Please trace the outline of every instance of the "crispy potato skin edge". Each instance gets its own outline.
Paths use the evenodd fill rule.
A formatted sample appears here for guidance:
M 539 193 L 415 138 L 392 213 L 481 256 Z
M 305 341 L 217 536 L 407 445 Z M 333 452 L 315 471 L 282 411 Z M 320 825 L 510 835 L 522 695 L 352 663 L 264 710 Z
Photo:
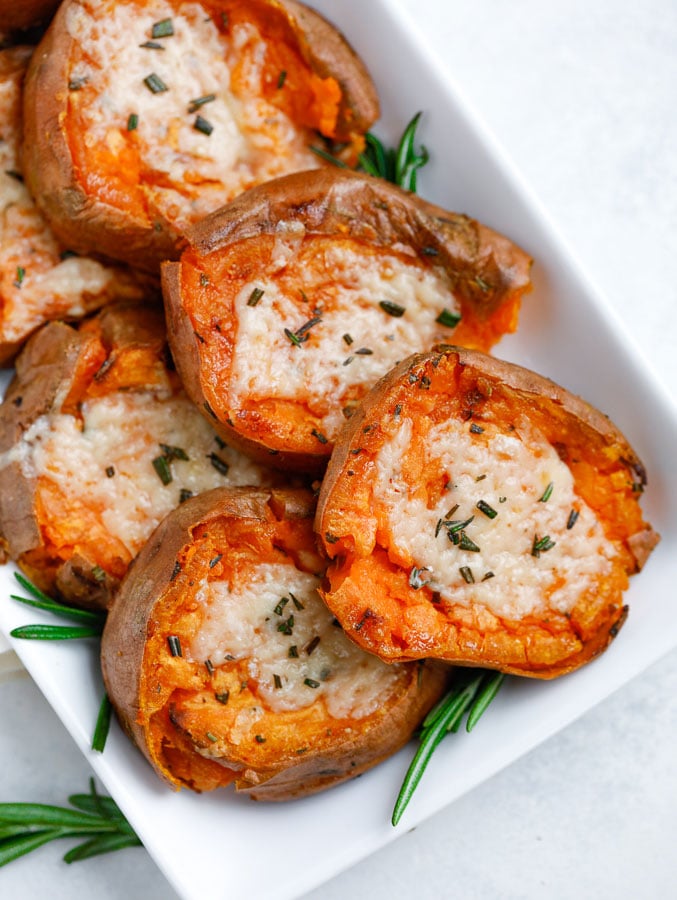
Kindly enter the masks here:
M 68 247 L 78 252 L 119 260 L 149 272 L 155 272 L 162 261 L 179 257 L 181 233 L 168 220 L 156 213 L 150 222 L 88 195 L 82 187 L 72 158 L 65 126 L 69 92 L 68 83 L 72 42 L 65 22 L 71 1 L 64 0 L 32 57 L 26 80 L 24 100 L 24 165 L 26 182 L 59 239 Z M 342 111 L 343 131 L 337 136 L 342 139 L 366 130 L 379 115 L 376 91 L 367 70 L 341 35 L 315 12 L 289 0 L 267 0 L 264 4 L 285 11 L 307 62 L 323 76 L 332 74 L 347 93 Z M 314 46 L 315 41 L 322 41 L 319 47 Z
M 416 249 L 424 260 L 433 249 L 440 264 L 452 272 L 461 300 L 480 318 L 490 316 L 509 294 L 521 294 L 530 288 L 530 257 L 506 238 L 466 216 L 445 211 L 381 179 L 338 169 L 322 169 L 284 176 L 250 190 L 197 224 L 185 235 L 189 249 L 200 257 L 217 254 L 224 247 L 265 234 L 274 234 L 279 222 L 291 220 L 303 224 L 308 233 L 351 237 L 386 248 L 402 242 Z M 217 419 L 210 409 L 205 395 L 196 338 L 189 320 L 190 299 L 182 293 L 181 262 L 162 265 L 162 281 L 170 344 L 177 367 L 189 395 L 228 443 L 260 462 L 286 470 L 322 474 L 333 445 L 318 445 L 317 453 L 283 450 L 272 456 L 270 448 L 239 433 L 237 428 Z M 478 294 L 475 276 L 489 266 L 496 287 L 489 295 Z
M 191 541 L 194 529 L 222 516 L 264 519 L 269 506 L 288 518 L 312 518 L 315 503 L 309 492 L 279 489 L 224 488 L 207 492 L 186 502 L 161 523 L 128 572 L 115 604 L 109 614 L 102 639 L 101 664 L 106 689 L 123 728 L 161 778 L 175 787 L 183 786 L 154 756 L 148 745 L 143 710 L 140 706 L 140 685 L 148 625 L 157 604 L 161 603 L 179 552 Z M 415 662 L 411 668 L 412 675 L 406 690 L 371 729 L 363 736 L 344 741 L 332 753 L 308 754 L 274 771 L 258 772 L 246 769 L 239 773 L 235 786 L 238 791 L 262 800 L 285 800 L 307 795 L 356 776 L 394 753 L 408 741 L 419 721 L 440 697 L 447 685 L 451 670 L 449 666 L 425 663 L 421 669 Z
M 391 391 L 411 370 L 430 362 L 441 355 L 455 357 L 459 366 L 469 366 L 489 380 L 498 382 L 538 403 L 540 398 L 546 398 L 598 435 L 601 445 L 620 447 L 620 458 L 641 485 L 646 484 L 646 471 L 641 461 L 623 434 L 608 417 L 579 397 L 547 378 L 524 368 L 476 351 L 444 345 L 429 353 L 416 354 L 403 361 L 377 383 L 356 413 L 344 427 L 331 458 L 319 493 L 315 526 L 321 545 L 329 556 L 340 560 L 341 550 L 325 537 L 334 501 L 333 492 L 344 470 L 350 467 L 350 452 L 354 444 L 360 444 L 365 423 L 377 420 L 385 408 Z M 627 616 L 628 606 L 623 606 L 614 611 L 594 636 L 585 643 L 581 651 L 558 664 L 540 668 L 524 666 L 496 665 L 492 662 L 492 666 L 506 673 L 545 679 L 554 678 L 574 670 L 603 652 L 617 634 Z M 661 537 L 647 524 L 644 529 L 626 538 L 626 544 L 635 560 L 635 571 L 639 571 Z M 444 656 L 447 662 L 460 665 L 481 666 L 489 663 L 480 659 Z M 391 662 L 415 658 L 415 654 L 404 656 L 389 652 L 387 659 Z M 332 609 L 331 592 L 320 590 L 325 601 Z M 346 629 L 352 639 L 363 645 L 353 630 Z M 374 652 L 373 646 L 363 646 Z

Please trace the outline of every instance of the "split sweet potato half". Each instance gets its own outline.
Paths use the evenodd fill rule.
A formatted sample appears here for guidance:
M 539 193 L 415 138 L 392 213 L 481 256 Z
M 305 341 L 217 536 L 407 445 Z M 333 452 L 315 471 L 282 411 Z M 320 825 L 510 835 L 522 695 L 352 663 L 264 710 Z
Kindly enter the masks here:
M 222 485 L 271 483 L 271 473 L 224 445 L 186 396 L 169 360 L 162 311 L 151 307 L 115 305 L 77 327 L 51 322 L 33 336 L 17 361 L 16 374 L 0 407 L 0 534 L 5 551 L 41 589 L 74 604 L 104 608 L 110 605 L 127 567 L 163 516 L 193 494 Z
M 322 472 L 341 427 L 373 384 L 400 359 L 447 339 L 487 351 L 503 334 L 515 329 L 522 295 L 529 287 L 530 258 L 509 240 L 466 216 L 448 213 L 384 181 L 334 168 L 286 176 L 251 190 L 195 226 L 187 235 L 188 245 L 179 262 L 163 265 L 162 280 L 172 351 L 188 393 L 226 440 L 254 457 L 283 468 Z
M 312 793 L 358 775 L 401 748 L 446 686 L 447 668 L 428 663 L 389 666 L 350 643 L 316 592 L 327 560 L 317 552 L 313 530 L 314 499 L 307 491 L 238 489 L 213 490 L 185 503 L 164 520 L 130 569 L 107 621 L 102 640 L 102 667 L 107 690 L 122 725 L 160 776 L 175 786 L 204 790 L 231 785 L 257 799 L 283 800 Z
M 630 575 L 639 569 L 659 538 L 643 520 L 639 500 L 645 481 L 644 468 L 625 438 L 609 420 L 578 397 L 533 372 L 477 352 L 449 346 L 406 360 L 376 386 L 344 431 L 332 457 L 319 497 L 316 526 L 326 552 L 333 560 L 321 593 L 352 639 L 388 661 L 433 657 L 460 664 L 484 666 L 522 675 L 547 678 L 571 671 L 603 651 L 619 630 L 627 611 L 622 597 Z
M 327 142 L 345 145 L 342 152 L 353 163 L 363 144 L 363 135 L 378 116 L 378 100 L 367 70 L 340 34 L 316 12 L 292 0 L 202 0 L 193 4 L 180 0 L 65 0 L 33 57 L 26 87 L 26 179 L 60 239 L 79 252 L 95 252 L 154 271 L 163 259 L 176 257 L 178 240 L 185 228 L 251 186 L 281 174 L 323 164 L 309 147 Z

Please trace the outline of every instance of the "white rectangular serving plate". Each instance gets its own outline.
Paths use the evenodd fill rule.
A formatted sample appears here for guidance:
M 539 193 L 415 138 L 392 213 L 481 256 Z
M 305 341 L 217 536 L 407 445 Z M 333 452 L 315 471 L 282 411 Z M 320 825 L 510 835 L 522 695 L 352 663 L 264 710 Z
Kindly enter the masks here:
M 411 746 L 363 777 L 318 796 L 284 804 L 258 804 L 223 791 L 205 795 L 174 792 L 161 783 L 114 723 L 104 754 L 92 753 L 90 744 L 102 691 L 95 642 L 44 643 L 12 640 L 13 647 L 176 891 L 184 898 L 239 898 L 275 900 L 298 897 L 411 828 L 561 729 L 677 645 L 672 573 L 677 522 L 677 487 L 672 456 L 677 445 L 677 409 L 663 386 L 657 381 L 604 300 L 590 284 L 520 180 L 434 60 L 396 0 L 316 0 L 311 4 L 340 27 L 367 63 L 379 89 L 384 113 L 376 132 L 392 143 L 415 112 L 424 111 L 420 137 L 433 156 L 420 178 L 420 193 L 444 207 L 464 212 L 509 235 L 534 256 L 534 291 L 524 299 L 519 331 L 501 342 L 497 354 L 547 375 L 601 408 L 623 429 L 647 466 L 650 484 L 642 502 L 647 518 L 664 536 L 642 574 L 634 579 L 627 595 L 631 610 L 629 620 L 608 652 L 582 670 L 551 683 L 510 679 L 476 731 L 450 737 L 439 748 L 398 829 L 389 825 L 392 806 L 413 751 Z M 5 634 L 18 625 L 50 619 L 6 598 L 17 591 L 10 566 L 0 570 L 0 627 Z

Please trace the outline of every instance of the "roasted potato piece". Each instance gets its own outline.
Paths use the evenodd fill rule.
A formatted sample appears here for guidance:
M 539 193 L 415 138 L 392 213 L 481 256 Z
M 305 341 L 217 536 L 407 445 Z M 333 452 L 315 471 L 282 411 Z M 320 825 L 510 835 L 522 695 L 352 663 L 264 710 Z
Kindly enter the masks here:
M 448 669 L 427 663 L 389 666 L 350 643 L 316 593 L 327 560 L 317 554 L 312 526 L 314 500 L 308 491 L 232 489 L 213 490 L 185 503 L 166 518 L 147 543 L 125 579 L 117 601 L 109 615 L 102 640 L 102 666 L 106 688 L 122 724 L 159 775 L 172 784 L 202 791 L 233 784 L 256 799 L 282 800 L 310 794 L 359 774 L 401 748 L 445 687 Z
M 160 309 L 112 305 L 77 329 L 62 323 L 50 323 L 33 336 L 18 359 L 15 377 L 0 408 L 0 534 L 10 557 L 44 590 L 78 605 L 108 607 L 127 567 L 162 517 L 189 495 L 221 485 L 270 483 L 270 473 L 224 445 L 185 395 L 176 374 L 168 362 L 163 318 Z
M 31 29 L 46 22 L 55 12 L 61 0 L 0 0 L 0 30 L 11 32 Z
M 630 575 L 640 567 L 659 538 L 643 520 L 638 500 L 645 482 L 644 468 L 625 438 L 609 420 L 578 397 L 533 372 L 474 351 L 449 346 L 405 360 L 375 387 L 344 431 L 333 454 L 319 497 L 316 526 L 332 562 L 321 594 L 353 641 L 390 661 L 431 657 L 541 678 L 555 677 L 581 666 L 606 648 L 627 615 L 622 596 Z
M 448 338 L 486 350 L 516 325 L 521 296 L 529 285 L 530 258 L 510 241 L 465 216 L 446 213 L 384 181 L 335 169 L 286 176 L 252 190 L 192 228 L 180 262 L 164 264 L 162 278 L 173 354 L 189 395 L 213 420 L 224 439 L 256 458 L 270 459 L 282 468 L 322 472 L 341 426 L 370 387 L 400 359 Z
M 101 253 L 154 271 L 161 260 L 176 257 L 176 241 L 188 226 L 249 187 L 286 172 L 309 169 L 322 164 L 309 147 L 325 139 L 346 145 L 342 153 L 353 162 L 363 145 L 363 134 L 378 116 L 378 99 L 366 69 L 339 33 L 314 11 L 290 0 L 121 0 L 65 0 L 34 56 L 26 84 L 26 177 L 58 236 L 78 251 Z
M 22 89 L 26 68 L 32 52 L 31 47 L 15 47 L 0 52 L 0 247 L 0 366 L 9 362 L 29 335 L 44 322 L 61 318 L 78 318 L 115 299 L 141 300 L 151 287 L 147 275 L 142 278 L 119 266 L 105 266 L 91 258 L 78 257 L 56 239 L 23 183 L 20 151 L 22 128 Z

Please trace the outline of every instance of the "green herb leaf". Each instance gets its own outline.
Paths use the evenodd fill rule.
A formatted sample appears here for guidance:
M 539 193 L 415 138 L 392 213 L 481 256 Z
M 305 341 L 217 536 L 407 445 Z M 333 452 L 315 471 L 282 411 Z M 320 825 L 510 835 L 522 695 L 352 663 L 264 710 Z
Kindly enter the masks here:
M 46 624 L 36 624 L 17 627 L 10 632 L 11 637 L 20 639 L 43 640 L 66 640 L 101 636 L 101 628 L 84 626 L 61 626 Z
M 435 750 L 447 733 L 457 731 L 465 713 L 469 710 L 466 728 L 470 732 L 496 695 L 504 679 L 504 674 L 486 670 L 469 669 L 456 676 L 456 682 L 448 693 L 428 714 L 423 722 L 419 736 L 419 746 L 406 774 L 393 810 L 392 819 L 393 826 L 397 825 L 417 787 Z
M 107 693 L 104 693 L 100 706 L 97 718 L 91 746 L 94 751 L 99 752 L 103 752 L 110 727 L 112 711 L 112 705 Z

